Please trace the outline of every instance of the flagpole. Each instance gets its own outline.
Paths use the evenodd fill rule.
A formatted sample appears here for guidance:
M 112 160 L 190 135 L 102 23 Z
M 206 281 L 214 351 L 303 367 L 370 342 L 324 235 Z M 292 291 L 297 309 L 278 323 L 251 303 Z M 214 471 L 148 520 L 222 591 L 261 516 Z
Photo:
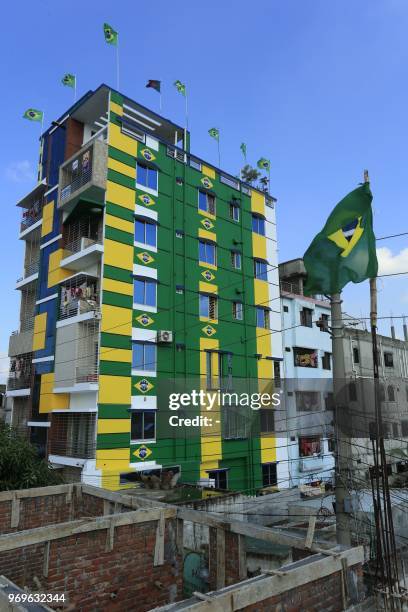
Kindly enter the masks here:
M 75 74 L 74 87 L 74 102 L 76 102 L 76 93 L 77 81 L 77 77 Z
M 188 107 L 187 92 L 187 88 L 185 88 L 185 127 L 186 125 L 184 132 L 184 149 L 186 152 L 187 145 L 187 141 L 188 121 Z
M 219 134 L 218 136 L 217 142 L 218 144 L 218 167 L 221 168 L 220 150 L 220 145 Z
M 160 88 L 159 97 L 159 104 L 160 114 L 162 111 L 162 95 L 161 90 Z
M 119 49 L 119 34 L 117 34 L 116 54 L 116 63 L 117 81 L 117 90 L 119 91 Z

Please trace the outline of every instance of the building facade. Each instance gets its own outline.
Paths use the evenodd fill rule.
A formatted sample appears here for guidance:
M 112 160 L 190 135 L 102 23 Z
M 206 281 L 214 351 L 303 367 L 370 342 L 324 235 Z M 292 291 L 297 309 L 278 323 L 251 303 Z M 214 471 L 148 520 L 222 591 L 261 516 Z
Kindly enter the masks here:
M 281 347 L 281 324 L 274 198 L 190 154 L 189 133 L 177 125 L 104 85 L 84 96 L 42 135 L 38 183 L 18 204 L 23 211 L 19 238 L 25 242 L 24 272 L 16 287 L 21 293 L 20 326 L 10 339 L 11 368 L 7 392 L 13 403 L 13 423 L 25 427 L 31 439 L 66 477 L 113 489 L 130 484 L 140 471 L 172 469 L 186 482 L 210 481 L 220 488 L 252 490 L 276 483 L 282 445 L 277 442 L 272 419 L 264 411 L 253 411 L 249 420 L 238 411 L 219 410 L 213 427 L 182 428 L 175 436 L 169 427 L 168 384 L 186 386 L 189 380 L 198 380 L 202 388 L 234 389 L 234 380 L 252 380 L 257 389 L 274 388 L 274 377 L 280 377 Z M 197 415 L 207 414 L 206 408 L 199 408 Z
M 314 483 L 318 481 L 332 481 L 334 467 L 333 442 L 333 414 L 331 407 L 333 385 L 332 376 L 332 343 L 329 331 L 330 302 L 322 296 L 310 297 L 303 296 L 303 285 L 306 273 L 302 259 L 297 259 L 279 264 L 282 306 L 282 333 L 284 364 L 284 390 L 286 423 L 282 423 L 282 429 L 287 431 L 289 478 L 289 486 L 296 486 Z

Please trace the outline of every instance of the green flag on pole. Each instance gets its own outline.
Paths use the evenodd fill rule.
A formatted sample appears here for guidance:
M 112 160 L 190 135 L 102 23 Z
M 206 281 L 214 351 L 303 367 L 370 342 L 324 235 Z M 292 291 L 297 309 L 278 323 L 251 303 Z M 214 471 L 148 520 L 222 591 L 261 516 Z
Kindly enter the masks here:
M 304 290 L 306 295 L 317 294 L 332 294 L 339 293 L 348 282 L 358 283 L 377 276 L 378 266 L 371 208 L 372 196 L 368 181 L 351 192 L 337 204 L 327 220 L 325 226 L 316 236 L 304 255 L 304 263 L 308 274 Z
M 219 140 L 219 130 L 216 128 L 212 128 L 208 130 L 209 135 L 213 138 L 217 140 Z
M 117 46 L 118 42 L 118 32 L 113 29 L 109 24 L 105 23 L 104 23 L 103 27 L 105 39 L 105 42 L 112 45 Z
M 186 85 L 181 82 L 180 80 L 176 80 L 174 83 L 174 85 L 178 91 L 180 93 L 184 96 L 186 96 Z
M 240 148 L 241 151 L 246 162 L 247 151 L 247 147 L 245 143 L 241 143 Z
M 64 75 L 64 76 L 61 80 L 61 81 L 63 85 L 68 87 L 75 88 L 76 80 L 76 76 L 72 74 L 68 73 Z
M 262 169 L 263 170 L 270 171 L 270 160 L 267 159 L 262 157 L 262 158 L 259 159 L 257 163 L 258 168 Z
M 27 119 L 31 121 L 41 122 L 43 119 L 43 111 L 37 110 L 38 109 L 28 108 L 23 115 L 23 118 Z

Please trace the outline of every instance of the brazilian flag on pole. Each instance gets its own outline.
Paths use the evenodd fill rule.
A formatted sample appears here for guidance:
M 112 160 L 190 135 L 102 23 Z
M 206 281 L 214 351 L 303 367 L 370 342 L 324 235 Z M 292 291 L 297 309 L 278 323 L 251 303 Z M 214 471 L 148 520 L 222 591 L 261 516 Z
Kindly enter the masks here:
M 68 73 L 64 75 L 64 76 L 61 80 L 61 81 L 63 85 L 68 87 L 75 88 L 76 83 L 76 79 L 75 75 Z
M 113 29 L 109 24 L 105 23 L 104 24 L 103 28 L 104 30 L 105 42 L 109 44 L 117 46 L 118 40 L 118 32 Z
M 217 140 L 219 140 L 219 130 L 216 128 L 210 128 L 208 131 L 209 135 L 213 138 Z
M 33 121 L 41 122 L 43 119 L 43 111 L 31 108 L 28 108 L 23 115 L 23 118 Z
M 316 236 L 304 255 L 304 262 L 307 273 L 307 277 L 304 291 L 306 295 L 319 294 L 332 294 L 339 293 L 348 282 L 358 283 L 377 276 L 378 266 L 371 205 L 372 195 L 368 181 L 344 197 L 336 206 L 328 218 L 324 227 Z
M 267 159 L 262 157 L 258 160 L 257 165 L 261 170 L 270 171 L 270 160 Z

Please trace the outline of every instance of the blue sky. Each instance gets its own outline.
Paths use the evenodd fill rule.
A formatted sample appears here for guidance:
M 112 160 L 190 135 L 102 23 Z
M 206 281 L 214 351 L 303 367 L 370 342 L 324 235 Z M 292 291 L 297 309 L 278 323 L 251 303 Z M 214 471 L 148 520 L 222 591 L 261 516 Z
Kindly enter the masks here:
M 277 197 L 279 250 L 280 261 L 301 256 L 336 202 L 361 180 L 364 167 L 369 168 L 374 196 L 375 229 L 378 237 L 408 230 L 408 214 L 404 180 L 407 173 L 408 109 L 408 3 L 404 0 L 262 0 L 250 5 L 242 0 L 232 2 L 209 0 L 204 4 L 178 0 L 157 0 L 153 3 L 71 1 L 70 5 L 40 0 L 35 4 L 23 1 L 4 4 L 1 58 L 5 58 L 1 117 L 3 142 L 0 154 L 0 170 L 3 211 L 0 257 L 3 286 L 0 339 L 0 372 L 8 367 L 4 357 L 10 331 L 18 326 L 19 296 L 13 285 L 21 274 L 23 249 L 16 239 L 21 211 L 13 204 L 34 186 L 38 151 L 39 125 L 20 118 L 28 106 L 44 109 L 46 123 L 60 115 L 72 101 L 72 90 L 59 84 L 64 72 L 77 73 L 79 96 L 103 82 L 115 85 L 114 49 L 103 42 L 102 23 L 107 20 L 120 34 L 121 90 L 145 105 L 158 109 L 158 95 L 144 86 L 149 77 L 163 80 L 163 114 L 176 121 L 183 122 L 183 100 L 171 85 L 176 78 L 188 84 L 193 153 L 217 163 L 216 143 L 206 133 L 211 126 L 220 127 L 222 167 L 236 175 L 241 165 L 240 142 L 247 142 L 249 162 L 254 163 L 261 155 L 271 159 L 272 193 Z M 379 314 L 384 316 L 408 314 L 408 275 L 379 281 Z M 388 271 L 408 271 L 408 237 L 379 242 L 381 266 Z M 349 286 L 344 293 L 346 311 L 356 314 L 369 315 L 368 283 Z

